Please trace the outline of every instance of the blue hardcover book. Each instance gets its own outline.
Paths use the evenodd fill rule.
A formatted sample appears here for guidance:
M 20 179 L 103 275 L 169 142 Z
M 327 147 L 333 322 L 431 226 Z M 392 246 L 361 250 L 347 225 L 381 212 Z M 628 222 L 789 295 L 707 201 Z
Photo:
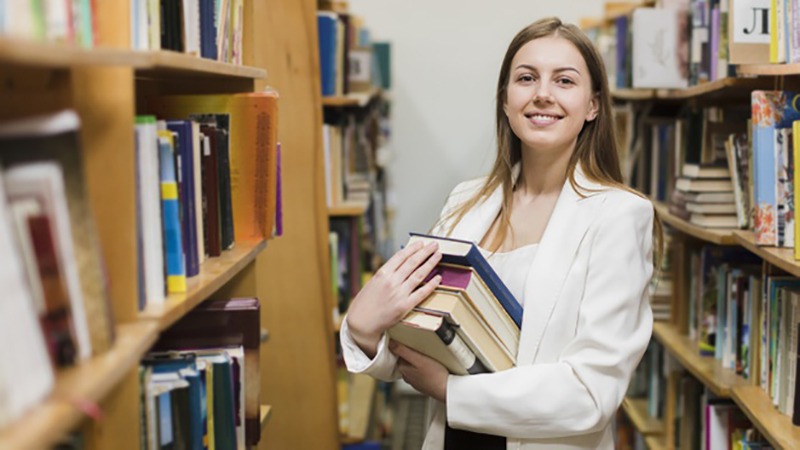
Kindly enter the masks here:
M 336 14 L 331 12 L 317 12 L 319 48 L 322 96 L 333 96 L 336 92 L 336 49 L 338 20 Z
M 200 0 L 200 21 L 201 43 L 201 57 L 206 59 L 217 60 L 217 36 L 215 0 Z
M 180 161 L 177 173 L 181 200 L 180 205 L 183 243 L 185 254 L 186 276 L 189 277 L 197 275 L 199 271 L 199 256 L 197 246 L 197 229 L 194 180 L 194 152 L 192 132 L 192 122 L 183 120 L 166 121 L 168 129 L 176 134 L 176 152 Z
M 458 265 L 472 267 L 478 274 L 517 326 L 521 326 L 523 311 L 522 306 L 514 297 L 473 242 L 450 238 L 434 236 L 416 233 L 410 233 L 409 245 L 417 240 L 426 241 L 435 241 L 439 243 L 439 251 L 443 254 L 441 262 Z
M 175 162 L 173 154 L 173 143 L 174 137 L 171 131 L 159 130 L 158 135 L 160 163 L 160 177 L 161 185 L 163 240 L 166 271 L 167 293 L 179 293 L 186 292 L 186 277 L 185 262 L 180 219 L 180 211 Z

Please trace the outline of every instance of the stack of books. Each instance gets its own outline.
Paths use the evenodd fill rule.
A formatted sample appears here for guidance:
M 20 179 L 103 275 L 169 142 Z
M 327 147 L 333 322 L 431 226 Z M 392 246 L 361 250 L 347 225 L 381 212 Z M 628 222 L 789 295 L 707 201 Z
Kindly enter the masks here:
M 738 228 L 739 224 L 737 216 L 733 185 L 729 168 L 725 165 L 687 164 L 682 167 L 682 176 L 676 180 L 676 186 L 671 199 L 670 212 L 698 226 L 710 228 Z
M 426 280 L 440 274 L 442 278 L 441 283 L 434 292 L 411 311 L 404 319 L 388 331 L 391 338 L 440 362 L 453 373 L 461 375 L 501 371 L 513 367 L 519 343 L 519 335 L 523 309 L 488 263 L 474 243 L 467 241 L 412 233 L 408 245 L 420 241 L 425 243 L 433 241 L 438 243 L 443 258 Z

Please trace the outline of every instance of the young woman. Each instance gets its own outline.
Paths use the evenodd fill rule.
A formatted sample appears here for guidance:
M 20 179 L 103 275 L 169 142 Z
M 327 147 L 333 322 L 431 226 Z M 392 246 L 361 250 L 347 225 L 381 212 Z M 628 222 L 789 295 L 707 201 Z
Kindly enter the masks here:
M 652 277 L 654 211 L 651 203 L 622 184 L 612 121 L 611 103 L 603 61 L 587 37 L 576 27 L 550 17 L 536 22 L 519 32 L 509 46 L 500 71 L 496 97 L 497 157 L 489 177 L 462 183 L 451 193 L 434 233 L 477 242 L 495 270 L 524 308 L 516 367 L 501 372 L 466 376 L 450 375 L 440 363 L 387 339 L 384 333 L 437 287 L 438 277 L 418 286 L 441 258 L 435 247 L 410 245 L 393 256 L 353 300 L 340 335 L 347 369 L 388 380 L 401 377 L 414 387 L 437 401 L 424 449 L 613 449 L 611 420 L 622 401 L 633 372 L 651 337 L 652 315 L 648 300 L 648 285 Z

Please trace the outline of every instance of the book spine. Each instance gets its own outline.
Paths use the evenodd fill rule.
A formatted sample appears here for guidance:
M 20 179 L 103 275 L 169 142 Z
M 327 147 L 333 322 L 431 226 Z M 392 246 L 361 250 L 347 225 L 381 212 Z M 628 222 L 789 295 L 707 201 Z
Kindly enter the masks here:
M 448 348 L 449 350 L 469 374 L 485 373 L 489 371 L 486 368 L 462 339 L 456 332 L 455 327 L 443 320 L 442 325 L 436 331 L 437 335 Z
M 797 350 L 794 355 L 795 361 L 795 373 L 793 406 L 792 423 L 796 426 L 800 426 L 800 376 L 797 375 L 800 374 L 800 322 L 793 325 L 797 330 Z

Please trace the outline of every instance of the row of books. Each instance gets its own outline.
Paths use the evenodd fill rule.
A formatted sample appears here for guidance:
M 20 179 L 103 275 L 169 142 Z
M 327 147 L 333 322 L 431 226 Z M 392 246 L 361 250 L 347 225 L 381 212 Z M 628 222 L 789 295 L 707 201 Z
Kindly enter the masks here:
M 163 334 L 150 353 L 143 359 L 139 372 L 141 387 L 141 441 L 144 449 L 155 450 L 166 448 L 200 450 L 207 448 L 226 450 L 242 450 L 258 443 L 260 434 L 259 355 L 260 334 L 259 301 L 253 297 L 205 301 Z
M 749 0 L 661 0 L 654 7 L 638 7 L 630 14 L 619 15 L 609 23 L 592 27 L 586 30 L 596 43 L 606 62 L 609 74 L 609 85 L 619 88 L 685 88 L 735 75 L 735 65 L 794 61 L 792 54 L 797 53 L 794 36 L 800 33 L 792 24 L 796 8 L 789 2 L 753 2 Z
M 708 245 L 696 250 L 681 248 L 681 260 L 687 262 L 680 277 L 689 280 L 686 305 L 677 305 L 676 325 L 698 343 L 698 353 L 716 358 L 724 368 L 732 370 L 743 378 L 760 387 L 769 395 L 778 411 L 800 422 L 800 412 L 795 408 L 800 399 L 797 379 L 798 331 L 800 327 L 800 279 L 763 273 L 760 260 L 743 248 L 714 246 Z
M 89 48 L 93 47 L 96 38 L 95 15 L 96 6 L 94 0 L 1 0 L 0 5 L 0 35 L 29 40 L 69 44 Z
M 519 342 L 519 333 L 522 317 L 522 308 L 488 263 L 474 243 L 459 240 L 412 233 L 407 244 L 437 242 L 443 256 L 441 261 L 428 277 L 441 276 L 440 286 L 388 332 L 393 339 L 437 360 L 455 374 L 463 375 L 506 370 L 514 366 Z
M 152 99 L 149 106 L 152 112 L 169 120 L 159 121 L 153 116 L 139 116 L 136 130 L 137 158 L 137 192 L 138 240 L 140 270 L 139 309 L 162 303 L 167 293 L 186 292 L 187 279 L 197 275 L 204 259 L 219 256 L 238 242 L 250 242 L 269 238 L 282 232 L 280 197 L 277 131 L 277 94 L 272 92 L 228 95 L 169 96 Z
M 78 134 L 80 127 L 78 116 L 71 111 L 0 124 L 0 276 L 6 295 L 0 307 L 0 334 L 8 345 L 4 348 L 4 362 L 0 368 L 0 426 L 6 425 L 43 399 L 53 387 L 55 371 L 109 350 L 114 340 L 114 323 L 91 212 L 83 183 L 81 152 Z
M 243 26 L 244 18 L 244 0 L 130 0 L 131 48 L 138 50 L 155 50 L 164 49 L 191 54 L 204 58 L 242 65 Z
M 383 66 L 388 71 L 388 58 L 381 58 L 384 62 L 379 64 L 373 55 L 371 38 L 362 18 L 342 11 L 320 10 L 317 14 L 317 27 L 318 31 L 321 87 L 323 96 L 342 96 L 354 91 L 365 90 L 378 81 L 388 85 L 378 73 Z M 386 46 L 381 46 L 375 53 L 386 57 Z

